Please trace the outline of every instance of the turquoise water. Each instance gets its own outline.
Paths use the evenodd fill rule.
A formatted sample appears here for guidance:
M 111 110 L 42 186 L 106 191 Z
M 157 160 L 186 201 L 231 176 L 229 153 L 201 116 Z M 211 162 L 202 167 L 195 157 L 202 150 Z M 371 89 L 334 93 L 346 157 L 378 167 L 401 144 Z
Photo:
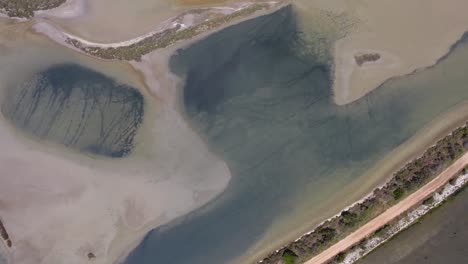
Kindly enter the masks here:
M 143 97 L 135 88 L 115 82 L 114 80 L 102 74 L 75 64 L 59 64 L 46 69 L 32 76 L 28 80 L 7 88 L 7 93 L 1 105 L 2 112 L 15 126 L 39 139 L 49 140 L 77 150 L 112 157 L 122 157 L 130 153 L 133 146 L 133 139 L 142 121 L 143 115 Z
M 333 103 L 330 77 L 331 67 L 329 61 L 318 60 L 316 55 L 306 50 L 293 8 L 287 7 L 275 13 L 236 25 L 213 35 L 176 54 L 171 61 L 172 70 L 186 80 L 181 98 L 189 121 L 208 143 L 212 150 L 226 161 L 234 177 L 227 190 L 215 201 L 203 208 L 169 225 L 152 230 L 126 260 L 127 264 L 161 263 L 170 264 L 218 264 L 233 261 L 263 237 L 275 220 L 287 218 L 298 203 L 316 204 L 333 193 L 323 193 L 327 186 L 338 185 L 334 193 L 355 180 L 373 165 L 440 114 L 468 98 L 467 77 L 463 68 L 452 69 L 452 57 L 445 59 L 436 67 L 408 76 L 392 80 L 354 103 L 340 107 Z M 452 51 L 466 50 L 468 41 L 464 40 Z M 468 64 L 468 53 L 454 58 Z

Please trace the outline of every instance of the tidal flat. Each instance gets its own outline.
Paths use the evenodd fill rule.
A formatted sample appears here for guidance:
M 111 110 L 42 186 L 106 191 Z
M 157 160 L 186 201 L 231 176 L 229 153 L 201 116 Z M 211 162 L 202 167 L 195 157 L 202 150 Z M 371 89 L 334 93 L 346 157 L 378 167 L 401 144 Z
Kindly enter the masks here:
M 273 14 L 247 21 L 214 34 L 188 48 L 178 51 L 171 61 L 172 70 L 182 78 L 181 104 L 187 119 L 210 147 L 213 152 L 226 161 L 233 176 L 227 190 L 215 201 L 169 225 L 153 230 L 127 259 L 128 264 L 153 263 L 155 259 L 165 263 L 252 263 L 271 250 L 294 238 L 364 195 L 390 175 L 375 171 L 374 164 L 387 158 L 388 154 L 407 143 L 417 153 L 432 144 L 434 137 L 415 140 L 414 136 L 436 124 L 441 133 L 454 126 L 456 121 L 466 118 L 466 112 L 459 113 L 448 123 L 438 118 L 448 115 L 450 111 L 465 104 L 468 94 L 464 84 L 468 79 L 461 66 L 468 64 L 468 44 L 465 37 L 452 49 L 451 53 L 436 65 L 413 74 L 392 79 L 360 99 L 348 105 L 339 106 L 334 103 L 331 85 L 331 49 L 311 49 L 307 47 L 324 44 L 305 39 L 293 7 L 289 6 Z M 404 162 L 410 155 L 395 163 Z

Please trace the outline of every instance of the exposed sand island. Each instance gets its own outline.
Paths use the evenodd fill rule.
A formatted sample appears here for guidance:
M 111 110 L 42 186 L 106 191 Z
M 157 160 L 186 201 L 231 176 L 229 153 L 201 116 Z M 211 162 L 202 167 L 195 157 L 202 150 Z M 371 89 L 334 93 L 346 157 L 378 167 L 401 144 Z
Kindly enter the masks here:
M 468 2 L 463 0 L 449 0 L 445 1 L 429 0 L 413 0 L 409 1 L 397 0 L 385 0 L 381 1 L 365 0 L 319 0 L 305 1 L 299 0 L 297 4 L 310 8 L 317 8 L 343 14 L 359 21 L 354 28 L 335 44 L 334 57 L 334 84 L 335 102 L 340 105 L 349 103 L 361 97 L 381 84 L 387 79 L 395 76 L 408 74 L 418 69 L 432 65 L 445 54 L 453 43 L 459 39 L 468 28 L 468 17 L 465 12 L 468 8 Z M 365 53 L 373 53 L 378 54 L 382 57 L 378 60 L 360 65 L 356 62 L 355 57 Z

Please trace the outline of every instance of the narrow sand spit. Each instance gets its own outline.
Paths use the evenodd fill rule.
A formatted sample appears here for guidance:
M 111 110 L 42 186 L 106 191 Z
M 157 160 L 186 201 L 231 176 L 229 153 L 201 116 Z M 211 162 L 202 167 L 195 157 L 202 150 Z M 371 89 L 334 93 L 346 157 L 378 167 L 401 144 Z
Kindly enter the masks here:
M 468 153 L 466 153 L 430 182 L 403 200 L 369 222 L 348 236 L 305 263 L 306 264 L 318 264 L 325 263 L 341 252 L 347 249 L 372 234 L 382 226 L 388 223 L 400 215 L 421 202 L 441 187 L 445 185 L 455 174 L 468 164 Z
M 432 0 L 384 0 L 380 1 L 366 0 L 297 0 L 299 4 L 303 5 L 307 8 L 317 8 L 338 13 L 343 13 L 359 22 L 356 27 L 343 38 L 336 43 L 334 50 L 335 65 L 334 70 L 334 86 L 335 102 L 340 105 L 349 103 L 361 97 L 378 86 L 391 77 L 408 74 L 418 69 L 432 65 L 447 52 L 451 45 L 457 41 L 468 28 L 468 17 L 466 13 L 468 6 L 468 1 L 462 0 L 448 0 L 444 1 Z M 375 63 L 366 63 L 360 66 L 355 63 L 354 55 L 369 51 L 376 52 L 381 55 L 381 60 Z

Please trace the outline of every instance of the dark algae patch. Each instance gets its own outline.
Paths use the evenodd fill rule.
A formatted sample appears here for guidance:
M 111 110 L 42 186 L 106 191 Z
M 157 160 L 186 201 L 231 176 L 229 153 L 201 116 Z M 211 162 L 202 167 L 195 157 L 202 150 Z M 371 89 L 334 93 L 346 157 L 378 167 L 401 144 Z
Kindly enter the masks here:
M 2 104 L 2 113 L 18 128 L 38 138 L 52 141 L 77 150 L 110 157 L 124 157 L 132 150 L 134 138 L 142 121 L 144 112 L 144 100 L 139 91 L 132 87 L 118 83 L 113 79 L 92 70 L 73 64 L 64 64 L 53 66 L 36 74 L 27 81 L 9 89 L 6 97 Z
M 169 225 L 152 230 L 126 260 L 128 264 L 152 264 L 156 261 L 168 264 L 216 264 L 229 263 L 246 253 L 271 230 L 272 222 L 286 221 L 298 213 L 294 209 L 323 203 L 326 199 L 347 186 L 368 171 L 375 163 L 404 142 L 439 115 L 468 98 L 466 69 L 452 67 L 449 72 L 444 68 L 452 60 L 450 55 L 435 67 L 407 76 L 391 80 L 359 100 L 344 106 L 334 105 L 330 76 L 332 66 L 329 54 L 313 54 L 314 45 L 323 45 L 323 35 L 305 42 L 293 7 L 289 6 L 277 12 L 241 23 L 214 34 L 184 50 L 180 50 L 171 60 L 171 69 L 185 80 L 181 98 L 187 119 L 215 153 L 225 160 L 232 174 L 232 179 L 226 191 L 209 205 Z M 344 215 L 343 225 L 357 227 L 362 219 L 358 211 L 375 210 L 364 206 L 350 211 Z M 331 225 L 320 229 L 317 240 L 330 241 L 340 235 Z M 412 172 L 401 177 L 412 181 Z M 267 241 L 275 247 L 282 237 L 278 237 L 278 241 Z M 468 60 L 467 56 L 456 56 L 458 60 Z M 393 200 L 392 188 L 386 195 Z M 462 44 L 458 49 L 464 49 L 468 45 Z M 300 252 L 293 252 L 300 257 Z

